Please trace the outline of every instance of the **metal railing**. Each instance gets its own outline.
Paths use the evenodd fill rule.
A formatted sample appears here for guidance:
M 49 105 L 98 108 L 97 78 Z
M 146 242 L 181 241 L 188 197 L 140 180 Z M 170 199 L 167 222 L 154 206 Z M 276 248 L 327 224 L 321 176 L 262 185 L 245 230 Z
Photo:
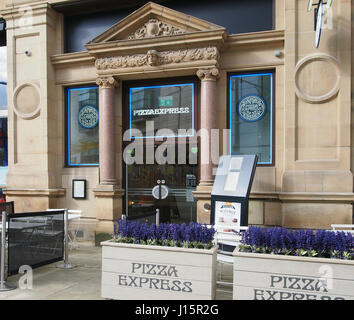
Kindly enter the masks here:
M 0 291 L 6 291 L 15 289 L 17 287 L 6 282 L 7 275 L 18 273 L 13 271 L 21 264 L 35 267 L 61 260 L 63 260 L 62 264 L 57 265 L 58 268 L 70 269 L 74 267 L 69 261 L 68 252 L 69 254 L 68 245 L 68 209 L 59 209 L 55 212 L 45 212 L 29 213 L 9 214 L 3 209 L 1 216 L 2 220 L 0 226 L 1 226 L 0 281 Z M 40 255 L 41 250 L 48 250 L 53 249 L 53 257 L 44 256 L 42 262 Z M 45 239 L 46 236 L 53 236 L 56 240 L 60 239 L 59 243 L 57 242 L 51 248 L 49 243 Z M 21 230 L 29 236 L 23 241 L 21 241 L 21 246 L 17 243 L 21 236 Z M 7 271 L 5 263 L 7 251 L 8 260 Z M 36 259 L 28 259 L 28 254 Z M 50 229 L 54 225 L 54 229 Z M 21 250 L 17 252 L 13 250 Z M 10 259 L 12 256 L 12 262 Z
M 1 258 L 0 265 L 1 263 L 0 272 L 0 291 L 7 291 L 12 290 L 16 288 L 14 285 L 10 285 L 6 283 L 5 276 L 5 262 L 6 242 L 6 237 L 7 231 L 6 233 L 7 227 L 7 215 L 6 211 L 2 211 L 2 220 L 1 241 Z

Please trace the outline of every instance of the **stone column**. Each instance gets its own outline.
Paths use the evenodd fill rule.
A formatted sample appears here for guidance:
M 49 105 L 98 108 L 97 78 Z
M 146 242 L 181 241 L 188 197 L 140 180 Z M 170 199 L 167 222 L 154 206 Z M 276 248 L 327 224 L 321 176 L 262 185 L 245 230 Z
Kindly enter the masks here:
M 99 177 L 99 185 L 93 190 L 95 198 L 95 210 L 97 221 L 95 230 L 97 234 L 102 233 L 112 234 L 113 230 L 113 221 L 120 218 L 122 213 L 122 198 L 125 192 L 120 188 L 120 184 L 117 178 L 116 167 L 117 163 L 116 154 L 116 117 L 115 113 L 116 101 L 116 88 L 118 84 L 117 80 L 112 76 L 98 77 L 96 82 L 99 87 L 99 110 L 100 114 L 99 131 Z
M 201 97 L 200 120 L 200 164 L 199 162 L 200 170 L 200 180 L 196 190 L 193 193 L 197 201 L 197 222 L 210 224 L 210 214 L 211 192 L 214 179 L 213 174 L 213 165 L 211 155 L 211 143 L 210 139 L 211 135 L 211 130 L 217 128 L 216 118 L 217 120 L 216 101 L 216 81 L 219 75 L 219 70 L 216 68 L 210 68 L 206 69 L 198 69 L 197 74 L 201 81 Z
M 115 132 L 115 87 L 119 84 L 113 77 L 109 76 L 110 77 L 101 77 L 96 80 L 97 85 L 99 85 L 99 104 L 100 108 L 99 133 L 99 160 L 100 184 L 112 185 L 117 184 L 116 172 L 115 167 L 116 167 Z
M 217 128 L 216 117 L 217 119 L 216 102 L 216 81 L 219 75 L 219 70 L 216 68 L 209 69 L 201 69 L 196 72 L 201 81 L 201 99 L 200 122 L 201 135 L 200 142 L 200 181 L 199 186 L 208 186 L 212 185 L 214 180 L 213 175 L 213 166 L 210 151 L 211 151 L 210 144 L 211 130 Z

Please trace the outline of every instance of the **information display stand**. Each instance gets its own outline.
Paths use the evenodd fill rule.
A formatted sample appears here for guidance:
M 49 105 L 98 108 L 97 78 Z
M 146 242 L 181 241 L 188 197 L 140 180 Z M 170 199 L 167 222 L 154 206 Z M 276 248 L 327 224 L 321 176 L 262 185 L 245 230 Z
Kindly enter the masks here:
M 249 196 L 255 172 L 257 161 L 257 155 L 224 155 L 220 159 L 211 195 L 211 224 L 215 226 L 219 231 L 226 232 L 239 231 L 239 228 L 243 226 L 248 226 L 248 206 Z

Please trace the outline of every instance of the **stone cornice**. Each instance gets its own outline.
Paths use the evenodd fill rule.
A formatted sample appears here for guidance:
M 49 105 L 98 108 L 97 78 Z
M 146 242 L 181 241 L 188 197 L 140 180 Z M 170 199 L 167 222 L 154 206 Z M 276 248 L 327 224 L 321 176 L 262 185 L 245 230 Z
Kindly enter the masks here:
M 95 189 L 93 191 L 95 197 L 112 198 L 121 198 L 124 196 L 125 192 L 125 190 L 123 189 L 117 188 L 113 186 L 108 186 L 100 185 Z
M 47 189 L 17 188 L 4 188 L 4 193 L 9 196 L 40 196 L 59 197 L 63 197 L 65 194 L 65 189 L 61 188 L 53 189 Z
M 255 201 L 255 200 L 266 201 L 291 202 L 312 202 L 335 203 L 347 203 L 349 204 L 354 203 L 354 193 L 323 193 L 301 192 L 267 192 L 255 191 L 250 193 L 249 199 Z M 211 191 L 193 191 L 193 195 L 200 200 L 210 200 L 211 195 Z
M 0 13 L 7 22 L 6 27 L 7 31 L 14 30 L 19 30 L 19 32 L 28 34 L 29 33 L 38 32 L 37 26 L 38 27 L 45 25 L 55 30 L 58 22 L 58 13 L 52 9 L 48 3 L 37 3 L 39 2 L 33 4 L 29 3 L 18 7 L 11 7 L 10 9 L 6 9 L 0 12 Z
M 89 43 L 85 45 L 90 54 L 96 57 L 103 57 L 139 53 L 143 53 L 149 50 L 165 51 L 166 50 L 177 50 L 181 48 L 194 48 L 210 46 L 215 46 L 219 48 L 223 48 L 227 35 L 225 30 L 208 30 L 206 31 L 201 31 L 182 34 L 178 34 L 171 36 L 150 37 L 146 38 L 129 40 L 121 40 L 98 43 Z
M 88 51 L 85 51 L 81 52 L 69 53 L 52 55 L 50 59 L 51 59 L 52 64 L 57 67 L 57 66 L 60 67 L 61 65 L 66 66 L 64 65 L 77 64 L 84 63 L 89 64 L 93 64 L 95 60 L 96 59 L 87 52 Z
M 280 43 L 284 44 L 285 34 L 284 30 L 270 30 L 272 31 L 267 31 L 248 33 L 237 34 L 229 35 L 227 39 L 225 44 L 225 48 L 236 46 L 245 46 L 264 45 L 269 44 Z
M 73 53 L 58 54 L 51 56 L 52 64 L 56 67 L 68 67 L 72 64 L 90 64 L 94 62 L 96 57 L 101 56 L 106 58 L 116 56 L 133 55 L 139 52 L 138 54 L 145 54 L 150 50 L 160 51 L 155 48 L 161 46 L 164 48 L 168 48 L 170 44 L 172 47 L 169 51 L 174 51 L 173 46 L 181 41 L 176 38 L 184 35 L 180 35 L 175 37 L 161 37 L 157 42 L 157 38 L 151 38 L 135 40 L 124 40 L 119 42 L 119 48 L 117 48 L 117 43 L 115 42 L 95 44 L 95 49 L 89 53 L 88 51 Z M 234 46 L 251 47 L 255 45 L 260 46 L 275 43 L 284 44 L 284 30 L 277 30 L 275 31 L 270 31 L 230 35 L 229 35 L 225 41 L 225 47 L 221 46 L 223 52 Z M 188 34 L 189 38 L 191 35 L 196 36 L 196 34 Z M 259 64 L 263 66 L 263 62 Z
M 30 15 L 34 17 L 46 13 L 51 13 L 54 15 L 57 13 L 52 9 L 50 4 L 46 2 L 36 2 L 34 3 L 30 3 L 15 5 L 0 11 L 0 15 L 6 19 L 6 20 L 17 19 L 23 17 L 24 13 L 23 10 L 29 8 L 31 9 Z
M 354 193 L 317 193 L 307 192 L 309 193 L 303 192 L 293 192 L 289 193 L 285 192 L 279 192 L 278 195 L 280 201 L 285 202 L 295 201 L 297 202 L 301 201 L 308 202 L 326 202 L 347 203 L 354 203 Z

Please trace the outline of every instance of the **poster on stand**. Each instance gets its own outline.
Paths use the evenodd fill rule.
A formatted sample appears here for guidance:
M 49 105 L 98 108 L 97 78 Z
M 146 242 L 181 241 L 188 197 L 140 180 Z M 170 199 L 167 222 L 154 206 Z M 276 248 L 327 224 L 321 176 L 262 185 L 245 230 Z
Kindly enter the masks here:
M 241 212 L 241 203 L 235 202 L 215 201 L 215 226 L 219 231 L 224 232 L 233 232 L 237 231 L 240 226 Z

